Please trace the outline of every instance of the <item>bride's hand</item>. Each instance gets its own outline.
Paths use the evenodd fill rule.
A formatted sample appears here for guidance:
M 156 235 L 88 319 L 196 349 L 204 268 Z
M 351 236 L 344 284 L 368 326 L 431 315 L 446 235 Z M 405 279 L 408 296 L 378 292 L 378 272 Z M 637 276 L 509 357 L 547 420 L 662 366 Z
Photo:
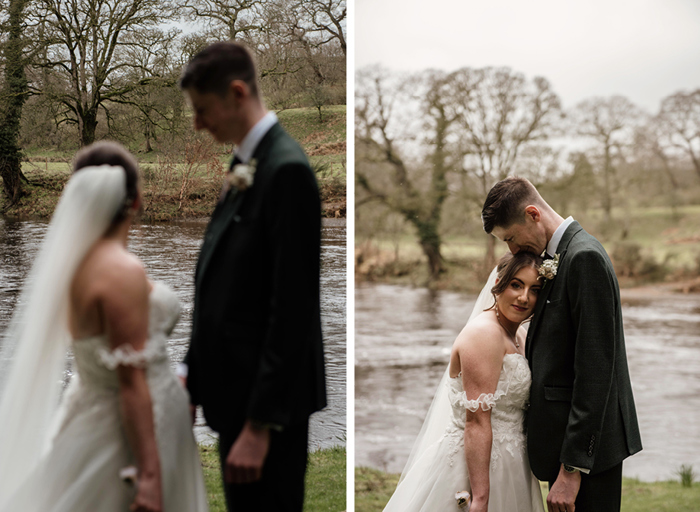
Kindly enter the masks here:
M 138 481 L 138 491 L 133 503 L 130 507 L 130 512 L 162 512 L 161 482 L 159 478 L 143 478 Z

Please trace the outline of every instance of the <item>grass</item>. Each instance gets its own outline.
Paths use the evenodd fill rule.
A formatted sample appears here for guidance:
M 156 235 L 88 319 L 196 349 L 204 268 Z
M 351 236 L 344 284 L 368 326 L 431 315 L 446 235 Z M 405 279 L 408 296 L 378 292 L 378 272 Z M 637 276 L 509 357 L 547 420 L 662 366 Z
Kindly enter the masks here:
M 346 509 L 346 449 L 343 445 L 327 449 L 310 452 L 306 477 L 304 512 L 340 512 Z M 200 455 L 202 462 L 210 512 L 226 512 L 226 508 L 221 479 L 220 466 L 217 446 L 200 446 Z
M 325 144 L 346 143 L 346 105 L 340 105 L 323 107 L 323 123 L 319 121 L 318 111 L 314 108 L 301 108 L 285 110 L 278 113 L 279 122 L 295 140 L 299 141 L 309 153 L 313 154 L 314 150 Z
M 623 478 L 621 512 L 697 512 L 700 501 L 700 485 L 696 484 L 686 487 L 675 481 L 657 482 L 642 482 L 636 479 Z M 382 511 L 398 483 L 399 475 L 385 473 L 381 471 L 365 467 L 357 467 L 355 471 L 355 512 L 378 512 Z M 542 483 L 543 501 L 546 497 L 547 484 Z
M 693 466 L 684 464 L 679 467 L 676 473 L 680 478 L 681 485 L 684 487 L 692 487 L 693 482 L 696 476 L 695 472 L 693 470 Z

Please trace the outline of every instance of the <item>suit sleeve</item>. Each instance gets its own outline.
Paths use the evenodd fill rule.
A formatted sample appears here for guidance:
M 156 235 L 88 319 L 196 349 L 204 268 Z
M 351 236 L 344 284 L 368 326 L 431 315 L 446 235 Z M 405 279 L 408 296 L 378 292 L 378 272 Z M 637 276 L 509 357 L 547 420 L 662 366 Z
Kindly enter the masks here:
M 619 312 L 619 299 L 614 272 L 608 258 L 598 250 L 586 250 L 575 253 L 571 259 L 568 279 L 569 297 L 575 338 L 574 365 L 574 379 L 571 408 L 561 453 L 561 462 L 581 468 L 592 469 L 600 439 L 603 424 L 611 393 L 616 361 L 616 348 L 621 340 L 616 339 L 621 331 Z
M 320 265 L 320 201 L 315 177 L 309 167 L 301 164 L 281 166 L 272 178 L 266 204 L 266 244 L 271 256 L 272 290 L 261 358 L 252 390 L 248 411 L 249 418 L 282 426 L 288 426 L 296 402 L 301 402 L 304 398 L 298 395 L 305 390 L 301 382 L 307 382 L 312 350 L 320 338 L 319 307 Z

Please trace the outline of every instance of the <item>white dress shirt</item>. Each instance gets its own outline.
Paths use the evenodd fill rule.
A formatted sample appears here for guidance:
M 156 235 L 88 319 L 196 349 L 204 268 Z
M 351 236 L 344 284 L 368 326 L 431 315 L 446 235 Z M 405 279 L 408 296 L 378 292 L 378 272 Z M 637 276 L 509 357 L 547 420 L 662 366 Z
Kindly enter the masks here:
M 267 112 L 249 131 L 233 153 L 240 159 L 242 163 L 248 163 L 261 140 L 274 124 L 276 124 L 278 119 L 274 112 Z
M 546 253 L 552 257 L 556 254 L 558 246 L 566 230 L 569 226 L 574 221 L 573 217 L 569 216 L 559 225 L 553 234 L 546 248 Z

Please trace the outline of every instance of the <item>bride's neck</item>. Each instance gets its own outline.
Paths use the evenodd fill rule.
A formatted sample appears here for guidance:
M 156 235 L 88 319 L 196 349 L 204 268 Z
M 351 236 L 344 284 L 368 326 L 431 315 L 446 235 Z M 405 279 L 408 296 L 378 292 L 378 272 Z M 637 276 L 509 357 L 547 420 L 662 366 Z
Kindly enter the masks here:
M 130 216 L 125 219 L 119 223 L 112 226 L 110 228 L 105 235 L 105 239 L 112 240 L 119 243 L 125 247 L 127 246 L 128 237 L 130 228 L 132 223 L 131 217 Z
M 495 308 L 497 320 L 498 322 L 508 334 L 514 338 L 516 336 L 518 329 L 521 324 L 520 322 L 514 322 L 508 319 L 500 310 L 497 304 Z

